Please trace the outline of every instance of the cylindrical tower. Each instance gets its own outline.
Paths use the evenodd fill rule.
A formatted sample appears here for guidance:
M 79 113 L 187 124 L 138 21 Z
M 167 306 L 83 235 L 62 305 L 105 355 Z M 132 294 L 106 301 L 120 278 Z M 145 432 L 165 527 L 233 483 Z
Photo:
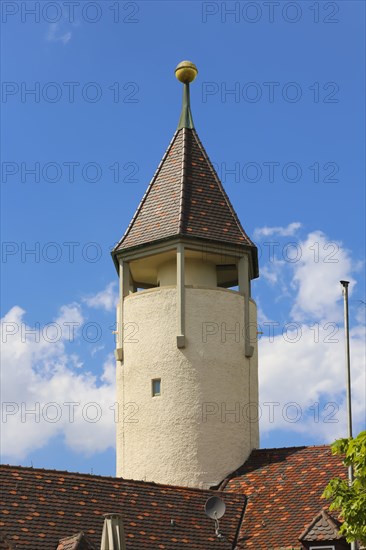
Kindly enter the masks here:
M 258 421 L 258 395 L 257 322 L 256 306 L 250 295 L 250 280 L 258 276 L 257 250 L 244 231 L 195 131 L 189 104 L 189 83 L 197 72 L 193 64 L 184 61 L 176 70 L 178 78 L 184 82 L 183 108 L 178 128 L 124 236 L 112 252 L 120 280 L 120 299 L 117 311 L 118 338 L 116 351 L 117 367 L 117 400 L 119 405 L 117 431 L 117 476 L 168 484 L 206 488 L 216 485 L 245 461 L 252 449 L 259 446 Z

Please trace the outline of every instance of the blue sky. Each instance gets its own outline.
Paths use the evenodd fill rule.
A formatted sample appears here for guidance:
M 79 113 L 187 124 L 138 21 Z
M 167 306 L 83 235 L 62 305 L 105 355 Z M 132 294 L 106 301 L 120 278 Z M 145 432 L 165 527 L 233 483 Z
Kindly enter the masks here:
M 114 2 L 77 2 L 72 10 L 67 2 L 2 2 L 2 243 L 3 390 L 5 409 L 2 450 L 4 462 L 107 474 L 114 474 L 113 376 L 114 312 L 117 276 L 109 254 L 113 244 L 122 236 L 175 130 L 181 106 L 181 86 L 173 75 L 178 61 L 191 59 L 200 72 L 191 89 L 193 118 L 200 137 L 245 228 L 259 245 L 261 277 L 252 286 L 259 307 L 261 403 L 261 445 L 267 447 L 325 443 L 345 433 L 341 278 L 351 279 L 350 304 L 355 431 L 364 426 L 364 311 L 365 189 L 364 185 L 365 7 L 364 2 Z M 72 423 L 63 402 L 80 402 Z M 99 403 L 103 414 L 96 408 L 81 412 L 82 403 Z M 265 403 L 275 403 L 273 420 Z

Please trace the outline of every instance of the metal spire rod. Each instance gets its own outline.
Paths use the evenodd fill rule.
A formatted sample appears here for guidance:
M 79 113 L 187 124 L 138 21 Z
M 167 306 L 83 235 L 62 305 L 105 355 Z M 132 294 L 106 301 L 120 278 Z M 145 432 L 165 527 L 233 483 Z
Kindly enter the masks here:
M 183 61 L 179 63 L 175 70 L 175 74 L 178 80 L 183 83 L 183 96 L 182 109 L 177 129 L 187 128 L 192 129 L 194 128 L 194 124 L 190 107 L 190 91 L 189 84 L 197 77 L 198 71 L 196 67 L 192 62 L 188 61 Z
M 183 88 L 183 94 L 182 109 L 180 118 L 177 129 L 186 128 L 194 129 L 193 119 L 190 107 L 190 92 L 189 83 L 184 83 Z

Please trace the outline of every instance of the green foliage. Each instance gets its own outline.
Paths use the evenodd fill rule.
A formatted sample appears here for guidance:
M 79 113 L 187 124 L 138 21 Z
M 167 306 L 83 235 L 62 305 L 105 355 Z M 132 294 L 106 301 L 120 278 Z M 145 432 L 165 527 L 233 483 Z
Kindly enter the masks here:
M 355 438 L 350 439 L 346 438 L 338 440 L 332 445 L 332 454 L 344 454 L 344 464 L 347 466 L 352 466 L 354 479 L 353 483 L 350 487 L 347 479 L 334 478 L 329 482 L 323 494 L 323 497 L 331 500 L 330 510 L 338 510 L 343 521 L 340 531 L 348 542 L 358 541 L 366 545 L 366 431 L 363 431 Z

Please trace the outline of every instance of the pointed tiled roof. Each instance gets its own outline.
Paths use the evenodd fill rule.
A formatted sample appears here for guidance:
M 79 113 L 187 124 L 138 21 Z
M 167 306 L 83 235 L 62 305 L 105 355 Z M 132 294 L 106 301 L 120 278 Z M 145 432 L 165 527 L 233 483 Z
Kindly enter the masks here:
M 190 128 L 181 128 L 176 131 L 170 144 L 124 236 L 114 249 L 114 253 L 174 237 L 193 238 L 242 247 L 250 247 L 256 259 L 256 247 L 245 232 L 195 130 Z
M 337 540 L 342 538 L 342 536 L 339 532 L 340 522 L 336 520 L 329 515 L 326 510 L 322 509 L 313 519 L 300 536 L 300 540 L 309 542 L 318 541 L 328 541 Z
M 198 74 L 197 68 L 190 60 L 179 63 L 175 71 L 177 79 L 183 83 L 183 95 L 182 110 L 177 130 L 124 235 L 112 252 L 115 261 L 117 254 L 146 245 L 176 238 L 192 239 L 239 248 L 250 252 L 252 269 L 251 274 L 252 278 L 258 276 L 258 265 L 257 248 L 245 232 L 195 130 L 190 107 L 190 95 L 189 86 Z

